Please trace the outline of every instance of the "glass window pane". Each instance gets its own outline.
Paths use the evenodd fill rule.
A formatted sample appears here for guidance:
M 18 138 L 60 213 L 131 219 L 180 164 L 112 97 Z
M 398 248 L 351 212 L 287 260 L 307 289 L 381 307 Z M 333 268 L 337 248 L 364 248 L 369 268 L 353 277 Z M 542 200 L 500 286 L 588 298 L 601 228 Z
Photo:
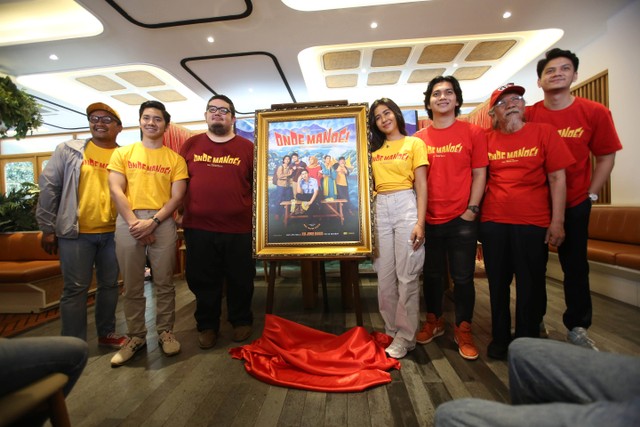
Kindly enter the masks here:
M 20 184 L 24 182 L 35 182 L 34 171 L 32 162 L 28 161 L 22 161 L 18 162 L 9 162 L 5 164 L 4 175 L 6 192 L 8 193 L 13 189 L 20 188 Z

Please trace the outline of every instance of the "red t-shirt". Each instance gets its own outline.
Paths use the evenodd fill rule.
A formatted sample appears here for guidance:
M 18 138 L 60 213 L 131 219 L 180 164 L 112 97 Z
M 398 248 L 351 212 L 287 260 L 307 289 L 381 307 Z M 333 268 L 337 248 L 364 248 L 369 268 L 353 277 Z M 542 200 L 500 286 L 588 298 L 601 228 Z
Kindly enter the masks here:
M 432 126 L 422 129 L 413 135 L 425 141 L 429 163 L 427 171 L 427 181 L 428 191 L 426 221 L 430 224 L 443 224 L 463 214 L 467 208 L 471 191 L 472 175 L 472 169 L 488 166 L 487 143 L 485 131 L 479 127 L 468 122 L 457 120 L 452 125 L 444 129 L 437 129 Z
M 534 225 L 545 228 L 549 226 L 551 217 L 550 189 L 547 179 L 548 174 L 567 167 L 575 162 L 571 153 L 562 139 L 551 125 L 540 123 L 526 123 L 522 129 L 512 134 L 505 134 L 498 131 L 488 131 L 489 170 L 486 191 L 481 212 L 481 222 L 489 221 L 501 223 Z
M 577 162 L 566 169 L 567 185 L 567 207 L 572 207 L 584 201 L 588 196 L 588 191 L 591 179 L 591 166 L 589 152 L 597 156 L 610 154 L 622 149 L 622 145 L 616 132 L 610 111 L 604 105 L 577 96 L 573 103 L 568 107 L 562 110 L 550 110 L 545 107 L 543 100 L 526 109 L 525 116 L 527 121 L 547 123 L 553 126 L 563 138 Z
M 181 148 L 180 153 L 186 161 L 190 178 L 187 192 L 184 201 L 183 227 L 200 229 L 214 232 L 237 233 L 248 233 L 252 231 L 252 193 L 254 146 L 250 141 L 238 135 L 224 143 L 215 143 L 204 133 L 189 138 Z

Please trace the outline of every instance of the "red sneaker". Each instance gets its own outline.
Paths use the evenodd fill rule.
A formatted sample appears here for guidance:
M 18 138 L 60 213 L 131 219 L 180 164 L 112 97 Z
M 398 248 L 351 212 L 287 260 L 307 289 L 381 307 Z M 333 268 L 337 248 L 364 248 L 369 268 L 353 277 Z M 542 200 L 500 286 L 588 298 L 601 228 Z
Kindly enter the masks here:
M 436 318 L 435 314 L 431 313 L 427 313 L 427 317 L 420 331 L 416 335 L 416 342 L 420 344 L 426 344 L 432 341 L 436 337 L 444 335 L 444 320 L 443 316 Z
M 111 332 L 106 336 L 98 338 L 98 345 L 108 347 L 119 349 L 127 342 L 128 337 L 123 335 L 119 335 L 114 332 Z
M 465 321 L 463 321 L 460 325 L 455 327 L 454 332 L 454 341 L 458 344 L 459 350 L 459 354 L 464 358 L 468 360 L 473 360 L 477 359 L 479 354 L 476 346 L 475 346 L 471 332 L 471 324 Z

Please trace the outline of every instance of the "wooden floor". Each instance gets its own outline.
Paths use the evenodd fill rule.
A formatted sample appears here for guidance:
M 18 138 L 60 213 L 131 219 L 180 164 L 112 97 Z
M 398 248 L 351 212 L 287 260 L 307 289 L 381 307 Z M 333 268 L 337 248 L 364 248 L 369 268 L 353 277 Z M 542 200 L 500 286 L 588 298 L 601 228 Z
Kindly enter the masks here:
M 231 326 L 224 322 L 217 346 L 210 350 L 199 350 L 193 317 L 194 300 L 184 281 L 177 281 L 177 318 L 175 332 L 182 345 L 182 353 L 172 358 L 165 357 L 158 348 L 154 325 L 153 309 L 148 309 L 147 324 L 149 330 L 147 350 L 137 354 L 130 364 L 116 369 L 110 367 L 111 351 L 97 347 L 92 307 L 90 311 L 90 359 L 78 383 L 67 399 L 72 425 L 77 426 L 413 426 L 431 426 L 435 409 L 441 402 L 469 396 L 508 402 L 507 363 L 486 358 L 490 329 L 488 290 L 486 279 L 480 277 L 476 281 L 477 299 L 472 330 L 482 355 L 477 361 L 466 361 L 459 356 L 452 338 L 453 307 L 448 297 L 445 305 L 447 324 L 445 335 L 424 346 L 420 345 L 403 360 L 401 370 L 391 372 L 392 383 L 359 393 L 318 393 L 268 386 L 245 373 L 242 361 L 231 359 L 227 350 L 237 345 L 230 340 Z M 321 300 L 316 309 L 303 310 L 298 268 L 286 265 L 277 281 L 274 314 L 338 335 L 356 324 L 353 311 L 344 312 L 341 306 L 338 272 L 328 267 L 330 313 L 323 313 Z M 589 332 L 602 350 L 640 355 L 640 312 L 637 308 L 594 295 L 594 324 Z M 383 330 L 383 324 L 377 310 L 375 276 L 363 273 L 361 291 L 364 325 L 369 330 Z M 548 283 L 549 304 L 545 320 L 552 340 L 564 340 L 565 332 L 561 323 L 563 304 L 562 290 L 557 283 Z M 252 339 L 259 337 L 263 326 L 266 286 L 259 270 L 254 301 L 255 324 Z M 21 336 L 58 335 L 60 328 L 58 319 L 28 332 Z M 121 303 L 117 311 L 118 331 L 126 331 Z M 150 297 L 146 306 L 154 307 Z M 151 286 L 146 287 L 151 297 Z

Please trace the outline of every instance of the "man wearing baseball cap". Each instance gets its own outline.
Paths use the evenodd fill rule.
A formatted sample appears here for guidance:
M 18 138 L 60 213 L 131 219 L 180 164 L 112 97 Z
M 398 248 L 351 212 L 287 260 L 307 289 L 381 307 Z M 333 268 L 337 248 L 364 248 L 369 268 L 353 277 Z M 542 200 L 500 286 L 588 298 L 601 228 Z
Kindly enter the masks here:
M 524 123 L 525 104 L 523 87 L 510 83 L 497 89 L 491 94 L 489 115 L 492 119 L 493 130 L 487 134 L 489 163 L 486 190 L 481 212 L 480 237 L 482 244 L 490 292 L 492 324 L 492 339 L 487 350 L 489 358 L 506 359 L 508 346 L 511 340 L 510 287 L 514 274 L 516 281 L 516 310 L 515 337 L 539 337 L 540 325 L 546 306 L 546 268 L 549 243 L 559 246 L 564 240 L 564 209 L 566 192 L 565 177 L 565 168 L 574 163 L 573 156 L 562 139 L 553 127 L 543 123 Z
M 114 239 L 116 212 L 115 206 L 110 197 L 107 168 L 111 155 L 117 146 L 116 137 L 123 130 L 119 114 L 107 104 L 96 102 L 86 108 L 91 137 L 85 140 L 71 140 L 58 145 L 39 178 L 40 192 L 36 215 L 42 235 L 41 244 L 46 253 L 59 253 L 64 283 L 60 306 L 63 336 L 73 336 L 87 340 L 87 298 L 95 267 L 97 285 L 95 317 L 99 345 L 119 348 L 127 339 L 115 333 L 115 313 L 119 292 L 117 283 L 118 273 Z

